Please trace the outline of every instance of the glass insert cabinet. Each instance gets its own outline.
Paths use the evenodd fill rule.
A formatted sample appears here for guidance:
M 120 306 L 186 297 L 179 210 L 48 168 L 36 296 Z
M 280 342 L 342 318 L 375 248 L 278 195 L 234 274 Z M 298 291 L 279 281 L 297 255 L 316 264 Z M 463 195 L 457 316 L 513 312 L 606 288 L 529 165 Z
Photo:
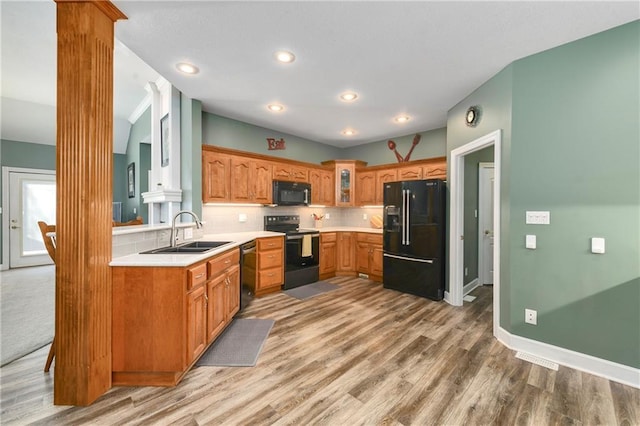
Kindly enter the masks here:
M 335 166 L 336 198 L 336 206 L 348 207 L 355 206 L 355 172 L 357 167 L 365 167 L 367 163 L 359 160 L 332 160 L 330 161 L 321 162 L 324 166 Z

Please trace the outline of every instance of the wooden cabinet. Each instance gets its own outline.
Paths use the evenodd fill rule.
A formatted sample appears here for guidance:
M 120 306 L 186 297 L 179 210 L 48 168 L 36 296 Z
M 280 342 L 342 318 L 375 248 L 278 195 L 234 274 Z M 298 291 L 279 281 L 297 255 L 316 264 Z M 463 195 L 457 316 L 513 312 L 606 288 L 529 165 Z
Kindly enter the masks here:
M 333 232 L 331 233 L 320 233 L 320 254 L 319 277 L 322 280 L 335 276 L 337 267 L 337 234 Z
M 336 275 L 355 275 L 355 233 L 349 232 L 337 232 L 337 257 L 338 261 L 336 267 Z
M 398 180 L 401 181 L 414 180 L 418 180 L 422 179 L 422 165 L 414 165 L 412 166 L 408 166 L 402 167 L 397 170 L 398 174 Z
M 272 199 L 272 182 L 271 177 L 272 171 L 272 167 L 269 162 L 238 156 L 232 156 L 230 166 L 230 202 L 270 204 Z
M 206 288 L 207 308 L 207 343 L 209 343 L 219 335 L 222 331 L 231 321 L 233 317 L 239 310 L 240 287 L 239 268 L 239 250 L 234 250 L 230 252 L 216 257 L 207 262 L 208 272 L 208 280 Z
M 385 169 L 373 170 L 361 169 L 356 171 L 357 185 L 357 205 L 361 206 L 370 205 L 383 205 L 384 183 L 398 180 L 397 178 L 398 174 L 396 169 Z
M 206 315 L 207 305 L 204 285 L 200 285 L 187 295 L 187 364 L 192 364 L 204 350 L 207 342 L 206 323 Z
M 207 151 L 203 151 L 202 180 L 203 202 L 228 202 L 230 199 L 230 192 L 231 160 L 231 156 L 214 152 Z
M 355 174 L 356 168 L 361 168 L 366 166 L 366 162 L 355 160 L 331 160 L 320 163 L 324 166 L 329 166 L 334 168 L 335 196 L 335 205 L 339 207 L 351 207 L 356 205 L 355 192 L 356 194 L 356 172 Z
M 307 167 L 285 163 L 273 163 L 273 172 L 272 174 L 273 180 L 279 180 L 299 182 L 309 182 L 308 169 Z
M 357 189 L 356 198 L 356 205 L 362 206 L 365 205 L 374 205 L 376 198 L 376 171 L 364 171 L 358 170 L 356 174 Z
M 423 166 L 423 179 L 447 179 L 447 170 L 446 159 L 444 159 L 439 161 L 427 164 L 428 165 Z
M 281 287 L 284 282 L 284 237 L 270 237 L 257 239 L 255 251 L 244 255 L 243 261 L 244 281 L 257 297 L 270 293 L 280 291 Z
M 311 192 L 312 196 L 311 198 L 312 204 L 329 206 L 333 206 L 335 203 L 335 185 L 334 172 L 333 170 L 319 169 L 309 169 L 309 179 L 311 186 Z
M 137 386 L 141 385 L 158 386 L 175 386 L 206 349 L 231 321 L 239 306 L 240 289 L 239 278 L 239 251 L 237 248 L 186 267 L 112 267 L 112 381 L 114 385 Z
M 371 280 L 376 281 L 382 281 L 383 270 L 382 265 L 383 261 L 382 256 L 383 252 L 382 247 L 382 235 L 367 233 L 357 233 L 356 240 L 356 269 L 358 273 L 362 273 L 368 275 Z
M 432 179 L 446 179 L 447 175 L 447 166 L 445 157 L 441 157 L 416 164 L 400 167 L 398 170 L 398 180 L 409 180 Z
M 380 170 L 376 171 L 376 185 L 374 205 L 382 205 L 384 201 L 383 199 L 384 191 L 384 183 L 389 182 L 397 181 L 398 174 L 396 169 L 388 169 L 384 170 Z

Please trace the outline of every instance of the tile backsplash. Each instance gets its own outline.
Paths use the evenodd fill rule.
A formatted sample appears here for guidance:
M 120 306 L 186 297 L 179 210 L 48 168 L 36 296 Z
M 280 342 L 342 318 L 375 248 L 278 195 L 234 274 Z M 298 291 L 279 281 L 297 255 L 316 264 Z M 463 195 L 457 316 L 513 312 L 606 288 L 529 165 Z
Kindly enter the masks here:
M 346 208 L 324 207 L 278 207 L 218 205 L 204 205 L 202 213 L 204 223 L 205 233 L 239 232 L 252 231 L 262 231 L 264 226 L 264 216 L 271 215 L 300 215 L 301 227 L 306 228 L 312 228 L 316 224 L 311 214 L 324 215 L 323 227 L 343 226 L 362 227 L 370 227 L 370 219 L 372 215 L 382 215 L 382 207 L 376 208 Z

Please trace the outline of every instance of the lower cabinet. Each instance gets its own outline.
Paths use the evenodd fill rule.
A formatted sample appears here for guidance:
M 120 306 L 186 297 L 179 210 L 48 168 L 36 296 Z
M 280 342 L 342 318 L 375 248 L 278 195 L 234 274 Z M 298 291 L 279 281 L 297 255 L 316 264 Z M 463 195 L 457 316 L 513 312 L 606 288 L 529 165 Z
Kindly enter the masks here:
M 256 242 L 256 249 L 254 252 L 245 254 L 243 260 L 243 280 L 250 288 L 257 297 L 271 293 L 280 291 L 281 287 L 284 282 L 284 237 L 275 237 L 259 238 Z
M 334 231 L 330 233 L 320 233 L 320 253 L 319 278 L 321 280 L 335 276 L 337 264 L 337 235 Z
M 355 275 L 355 237 L 356 233 L 350 232 L 337 232 L 337 253 L 338 261 L 336 267 L 336 275 Z
M 239 250 L 235 248 L 224 253 L 186 267 L 112 267 L 112 385 L 139 386 L 175 386 L 207 348 L 231 322 L 234 314 L 239 310 L 240 292 L 239 269 Z
M 358 233 L 356 239 L 356 269 L 358 273 L 362 273 L 368 275 L 371 280 L 376 281 L 382 281 L 383 269 L 383 258 L 382 235 L 379 235 L 367 233 Z

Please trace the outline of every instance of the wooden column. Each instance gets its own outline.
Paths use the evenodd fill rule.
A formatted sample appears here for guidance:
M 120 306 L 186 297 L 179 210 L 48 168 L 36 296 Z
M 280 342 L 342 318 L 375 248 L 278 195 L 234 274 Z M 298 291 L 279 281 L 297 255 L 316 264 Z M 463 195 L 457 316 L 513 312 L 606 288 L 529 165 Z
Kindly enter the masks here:
M 56 352 L 54 382 L 54 405 L 89 405 L 111 387 L 111 273 L 109 265 L 112 248 L 112 202 L 113 126 L 113 53 L 115 20 L 126 18 L 110 1 L 79 1 L 57 0 L 58 60 L 57 91 L 57 221 L 56 298 Z

